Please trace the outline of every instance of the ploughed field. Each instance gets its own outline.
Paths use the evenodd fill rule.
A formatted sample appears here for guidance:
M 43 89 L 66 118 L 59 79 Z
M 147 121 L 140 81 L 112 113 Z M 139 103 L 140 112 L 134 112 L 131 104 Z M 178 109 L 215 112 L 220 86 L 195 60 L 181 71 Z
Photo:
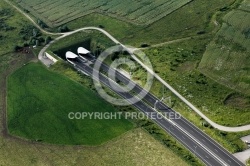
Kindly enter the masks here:
M 146 0 L 140 1 L 142 0 L 101 0 L 84 0 L 86 1 L 78 0 L 52 0 L 54 1 L 46 0 L 14 0 L 33 15 L 39 18 L 45 22 L 51 27 L 55 27 L 76 19 L 83 16 L 96 12 L 111 16 L 119 19 L 124 20 L 138 24 L 150 24 L 162 18 L 178 9 L 193 0 Z

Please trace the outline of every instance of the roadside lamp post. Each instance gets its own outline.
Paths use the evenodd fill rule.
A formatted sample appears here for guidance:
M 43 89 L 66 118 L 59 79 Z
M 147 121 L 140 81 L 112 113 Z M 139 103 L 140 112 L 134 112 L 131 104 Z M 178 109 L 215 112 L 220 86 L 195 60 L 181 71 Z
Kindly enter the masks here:
M 161 101 L 163 101 L 165 97 L 165 86 L 163 84 L 163 86 L 162 89 L 163 87 L 162 92 L 163 92 Z
M 154 110 L 156 110 L 156 104 L 160 101 L 156 100 L 156 102 L 154 104 Z

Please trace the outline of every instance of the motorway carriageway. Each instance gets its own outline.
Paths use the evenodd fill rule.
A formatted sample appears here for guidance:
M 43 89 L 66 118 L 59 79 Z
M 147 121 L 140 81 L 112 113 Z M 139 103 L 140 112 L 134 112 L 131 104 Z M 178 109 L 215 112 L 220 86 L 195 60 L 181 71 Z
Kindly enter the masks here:
M 161 128 L 174 137 L 180 142 L 188 149 L 199 158 L 207 165 L 216 166 L 224 165 L 233 166 L 242 166 L 245 165 L 236 158 L 211 138 L 191 123 L 182 117 L 179 119 L 172 119 L 170 120 L 165 117 L 163 118 L 158 118 L 158 116 L 151 120 L 158 124 Z M 176 112 L 161 102 L 154 96 L 143 89 L 138 85 L 134 83 L 135 87 L 133 89 L 134 92 L 138 93 L 142 92 L 147 94 L 146 95 L 143 100 L 144 100 L 153 106 L 157 101 L 156 108 L 161 111 L 157 111 L 158 114 L 163 117 L 161 112 L 165 113 Z M 122 87 L 114 81 L 112 81 L 103 74 L 99 73 L 99 81 L 103 84 L 108 87 L 119 95 L 123 98 L 128 99 L 126 100 L 131 103 L 134 102 L 129 100 L 134 97 L 128 92 L 122 92 Z M 76 68 L 90 75 L 94 79 L 98 79 L 93 77 L 93 69 L 84 62 L 81 58 L 76 58 L 76 60 L 72 60 L 74 63 Z M 151 114 L 156 112 L 153 108 L 149 106 L 142 101 L 132 104 L 135 107 L 146 114 L 146 113 Z M 116 70 L 116 78 L 125 84 L 127 84 L 131 80 Z M 110 68 L 105 64 L 102 63 L 101 66 L 102 70 L 107 72 Z M 98 60 L 96 63 L 100 63 Z

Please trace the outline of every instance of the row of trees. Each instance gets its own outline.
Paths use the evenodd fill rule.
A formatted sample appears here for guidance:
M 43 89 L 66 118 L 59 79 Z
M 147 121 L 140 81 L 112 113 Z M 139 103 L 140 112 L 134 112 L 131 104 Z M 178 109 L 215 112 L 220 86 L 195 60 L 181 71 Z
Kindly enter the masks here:
M 60 26 L 58 29 L 58 32 L 69 32 L 70 30 L 66 25 L 62 25 L 64 26 Z
M 50 36 L 46 36 L 46 38 L 42 37 L 37 37 L 39 38 L 33 37 L 31 38 L 28 45 L 34 45 L 38 46 L 42 44 L 45 45 L 49 43 L 52 39 Z
M 37 23 L 41 28 L 48 28 L 48 27 L 44 22 L 39 19 L 38 18 Z
M 3 8 L 4 9 L 0 9 L 0 16 L 7 17 L 9 17 L 13 15 L 13 11 L 12 13 L 11 9 Z
M 16 29 L 16 28 L 8 25 L 5 21 L 6 20 L 2 18 L 1 20 L 0 18 L 0 31 L 6 31 L 4 32 L 9 31 L 11 31 L 15 29 Z

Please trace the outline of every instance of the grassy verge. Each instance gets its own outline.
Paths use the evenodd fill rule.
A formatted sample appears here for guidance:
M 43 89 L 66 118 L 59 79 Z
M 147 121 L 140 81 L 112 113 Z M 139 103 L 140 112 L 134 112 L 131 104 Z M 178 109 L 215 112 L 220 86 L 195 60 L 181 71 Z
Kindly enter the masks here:
M 165 89 L 165 93 L 164 95 L 165 99 L 162 101 L 165 103 L 181 114 L 181 115 L 187 119 L 200 129 L 211 137 L 218 142 L 225 148 L 232 153 L 240 152 L 241 151 L 246 149 L 248 147 L 239 139 L 242 137 L 250 134 L 250 131 L 233 133 L 227 132 L 223 132 L 216 129 L 215 129 L 211 126 L 203 119 L 187 106 L 179 99 L 172 93 L 168 90 Z M 160 82 L 156 81 L 155 81 L 151 90 L 151 92 L 155 94 L 160 98 L 162 98 L 162 92 L 163 91 L 159 92 L 158 88 L 162 88 L 162 84 Z

